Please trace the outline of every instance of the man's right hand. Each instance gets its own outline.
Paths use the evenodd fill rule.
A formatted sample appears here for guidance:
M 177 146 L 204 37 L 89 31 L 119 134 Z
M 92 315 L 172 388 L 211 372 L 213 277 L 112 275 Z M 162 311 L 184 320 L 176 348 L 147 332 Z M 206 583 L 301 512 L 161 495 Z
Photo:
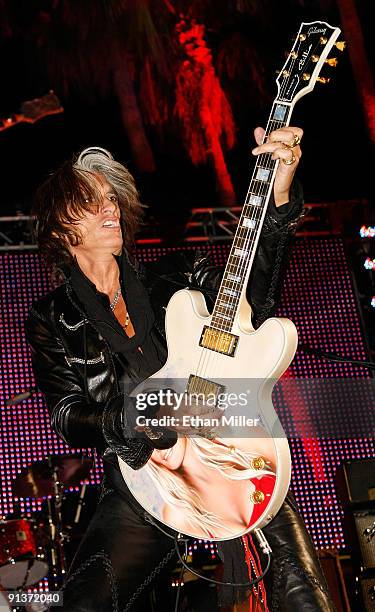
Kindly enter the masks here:
M 176 401 L 176 396 L 180 398 L 180 394 L 175 394 L 173 390 L 167 389 L 171 392 L 167 395 L 168 401 L 153 407 L 152 414 L 152 418 L 162 423 L 162 419 L 166 418 L 168 425 L 152 425 L 153 428 L 160 429 L 166 428 L 176 432 L 181 436 L 194 436 L 215 437 L 215 430 L 219 428 L 223 411 L 219 407 L 206 405 L 203 400 L 195 395 L 184 394 L 182 400 Z

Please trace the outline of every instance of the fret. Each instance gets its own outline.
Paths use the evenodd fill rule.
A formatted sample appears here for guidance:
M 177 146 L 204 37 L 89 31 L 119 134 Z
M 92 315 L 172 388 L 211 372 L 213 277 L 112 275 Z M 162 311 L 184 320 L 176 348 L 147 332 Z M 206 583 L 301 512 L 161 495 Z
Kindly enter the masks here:
M 258 166 L 256 173 L 255 180 L 265 182 L 269 182 L 269 178 L 271 174 L 272 170 L 261 166 Z
M 217 318 L 219 318 L 225 320 L 230 321 L 232 320 L 230 316 L 218 313 L 214 316 Z
M 242 258 L 246 257 L 248 253 L 248 251 L 237 248 L 234 251 L 234 256 Z
M 284 122 L 287 118 L 288 114 L 288 110 L 291 108 L 287 105 L 282 103 L 275 103 L 272 110 L 272 117 L 270 121 L 275 120 L 279 122 Z
M 226 288 L 224 288 L 223 293 L 226 295 L 233 297 L 237 297 L 239 294 L 238 292 L 232 289 Z
M 234 304 L 233 303 L 225 302 L 221 300 L 219 300 L 217 307 L 217 308 L 221 308 L 226 309 L 233 310 L 234 306 Z
M 259 233 L 265 207 L 268 202 L 268 196 L 276 165 L 276 160 L 272 160 L 271 154 L 263 154 L 257 159 L 247 195 L 228 259 L 221 286 L 219 290 L 212 317 L 212 325 L 225 331 L 230 331 L 232 327 L 237 310 L 242 289 L 248 270 L 247 261 L 251 261 L 251 255 Z M 266 130 L 266 136 L 272 131 L 287 124 L 290 109 L 287 105 L 275 101 Z
M 236 263 L 228 261 L 227 267 L 228 273 L 231 269 L 231 271 L 237 273 L 237 275 L 240 271 L 238 264 L 239 263 Z M 224 277 L 222 278 L 225 278 L 225 274 Z
M 263 183 L 260 181 L 253 180 L 250 184 L 250 189 L 246 197 L 245 204 L 249 204 L 251 206 L 252 204 L 258 208 L 263 204 L 260 202 L 256 198 L 253 203 L 250 199 L 252 195 L 257 198 L 261 198 L 263 201 L 267 196 L 270 185 L 270 183 Z
M 271 175 L 274 168 L 274 162 L 277 160 L 270 160 L 272 163 L 271 167 L 266 169 L 264 167 L 265 164 L 269 164 L 267 159 L 259 159 L 258 162 L 259 165 L 256 166 L 254 170 L 254 176 L 250 185 L 250 191 L 255 193 L 257 195 L 266 195 L 270 184 L 271 179 L 261 178 L 266 176 L 265 170 L 269 170 Z M 260 157 L 262 157 L 270 154 L 264 154 Z M 263 170 L 260 172 L 258 177 L 258 170 Z
M 225 278 L 231 281 L 236 283 L 241 282 L 241 276 L 236 275 L 229 273 L 227 273 Z
M 237 300 L 235 299 L 240 296 L 240 291 L 231 290 L 230 288 L 226 288 L 227 290 L 226 289 L 222 287 L 218 295 L 222 304 L 233 303 Z
M 269 200 L 278 161 L 272 159 L 272 153 L 263 153 L 257 157 L 245 201 L 214 307 L 211 324 L 216 329 L 230 332 L 234 324 L 241 298 L 244 294 L 244 283 L 250 272 Z M 309 92 L 316 81 L 318 70 L 323 64 L 340 31 L 323 22 L 303 23 L 293 48 L 278 77 L 278 93 L 273 102 L 266 126 L 264 143 L 272 131 L 289 125 L 294 105 L 301 95 Z M 319 46 L 318 64 L 312 72 L 309 65 L 310 59 L 315 63 L 313 56 Z M 305 75 L 301 72 L 305 69 L 309 71 L 309 83 L 304 83 Z M 300 58 L 296 64 L 296 57 Z M 318 28 L 323 24 L 323 29 Z M 321 32 L 325 34 L 323 39 Z M 301 54 L 301 44 L 303 49 Z
M 254 227 L 254 228 L 247 227 L 242 225 L 241 223 L 239 224 L 238 233 L 233 243 L 234 247 L 244 247 L 245 245 L 253 235 L 254 233 L 253 229 L 254 229 L 256 225 L 256 221 Z
M 223 314 L 223 313 L 227 315 L 228 316 L 232 317 L 233 316 L 233 312 L 232 314 L 231 309 L 224 309 L 224 307 L 222 307 L 222 310 L 217 311 L 216 314 Z M 234 307 L 234 304 L 233 305 Z
M 255 214 L 255 211 L 258 215 L 261 207 L 260 208 L 259 204 L 253 204 L 247 199 L 244 205 L 243 213 L 248 216 L 253 216 L 251 213 L 252 210 Z M 247 197 L 251 196 L 253 194 L 249 193 Z
M 215 327 L 215 319 L 219 319 L 220 317 L 218 313 L 215 313 L 212 317 L 212 322 Z M 226 326 L 228 325 L 228 330 L 230 327 L 230 322 L 228 321 L 229 322 L 224 322 L 225 327 Z M 221 323 L 218 324 L 221 325 Z M 219 328 L 220 330 L 220 327 Z
M 233 243 L 234 251 L 234 255 L 237 255 L 242 256 L 241 253 L 237 253 L 237 251 L 241 251 L 245 253 L 246 256 L 247 252 L 247 248 L 249 240 L 248 239 L 249 236 L 245 233 L 244 235 L 239 234 L 237 235 L 235 240 Z
M 256 225 L 256 221 L 257 220 L 246 217 L 243 217 L 241 224 L 241 226 L 251 229 L 254 229 Z
M 246 241 L 247 235 L 248 233 L 249 235 L 251 234 L 251 230 L 250 230 L 244 234 L 243 231 L 241 231 L 241 225 L 239 225 L 238 232 L 233 242 L 234 247 L 238 246 L 242 247 L 244 242 Z
M 261 196 L 253 194 L 250 194 L 250 196 L 248 202 L 254 206 L 260 207 L 263 202 L 264 198 Z

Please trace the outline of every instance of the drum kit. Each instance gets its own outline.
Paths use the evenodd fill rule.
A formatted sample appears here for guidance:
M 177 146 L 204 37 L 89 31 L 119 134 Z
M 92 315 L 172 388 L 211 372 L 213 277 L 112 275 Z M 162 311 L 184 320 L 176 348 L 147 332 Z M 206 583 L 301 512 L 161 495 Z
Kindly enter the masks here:
M 57 591 L 61 589 L 68 564 L 74 551 L 74 544 L 83 536 L 82 513 L 88 501 L 93 501 L 93 490 L 87 482 L 93 462 L 91 458 L 79 455 L 56 456 L 34 463 L 20 473 L 14 481 L 12 488 L 13 495 L 19 499 L 30 498 L 41 501 L 41 511 L 30 514 L 16 513 L 0 521 L 0 612 L 11 609 L 7 603 L 7 592 L 24 592 L 46 577 L 49 590 Z M 79 487 L 79 492 L 68 490 Z

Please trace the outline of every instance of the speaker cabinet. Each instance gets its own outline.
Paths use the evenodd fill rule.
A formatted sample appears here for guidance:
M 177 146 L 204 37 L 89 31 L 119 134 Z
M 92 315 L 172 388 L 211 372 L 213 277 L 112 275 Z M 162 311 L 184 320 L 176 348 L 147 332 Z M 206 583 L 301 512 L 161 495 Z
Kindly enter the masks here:
M 364 607 L 363 610 L 367 612 L 375 612 L 375 576 L 370 578 L 359 578 L 360 589 Z
M 362 568 L 366 570 L 375 569 L 375 509 L 370 510 L 356 511 L 353 512 L 353 517 L 359 550 L 360 552 L 360 561 Z
M 336 476 L 336 482 L 341 500 L 345 505 L 362 503 L 375 502 L 375 459 L 359 459 L 361 460 L 345 461 L 338 470 Z

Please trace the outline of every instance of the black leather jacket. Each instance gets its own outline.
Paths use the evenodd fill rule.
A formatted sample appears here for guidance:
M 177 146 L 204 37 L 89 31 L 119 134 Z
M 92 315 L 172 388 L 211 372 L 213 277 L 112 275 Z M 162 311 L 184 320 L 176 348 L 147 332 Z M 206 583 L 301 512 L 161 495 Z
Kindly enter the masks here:
M 118 421 L 120 408 L 115 404 L 112 411 L 108 410 L 111 400 L 120 394 L 119 382 L 124 371 L 104 339 L 92 323 L 86 319 L 85 306 L 78 301 L 69 280 L 34 304 L 26 324 L 27 339 L 31 347 L 33 366 L 38 387 L 45 396 L 51 416 L 51 424 L 56 433 L 71 447 L 95 447 L 102 453 L 108 452 L 108 447 L 119 453 L 134 470 L 145 464 L 156 444 L 144 434 L 135 439 L 134 435 L 130 436 L 122 420 Z M 252 274 L 248 285 L 248 295 L 254 314 L 254 323 L 256 327 L 273 314 L 280 284 L 282 270 L 287 260 L 290 242 L 303 206 L 300 186 L 295 182 L 292 191 L 290 203 L 278 209 L 272 203 L 267 213 Z M 211 305 L 222 274 L 222 269 L 211 265 L 208 258 L 198 254 L 192 257 L 184 254 L 169 257 L 149 267 L 136 265 L 136 272 L 148 290 L 152 307 L 156 315 L 155 326 L 161 340 L 165 342 L 164 322 L 165 308 L 172 294 L 181 287 L 200 288 Z M 122 428 L 121 453 L 118 438 L 111 443 L 110 426 Z

